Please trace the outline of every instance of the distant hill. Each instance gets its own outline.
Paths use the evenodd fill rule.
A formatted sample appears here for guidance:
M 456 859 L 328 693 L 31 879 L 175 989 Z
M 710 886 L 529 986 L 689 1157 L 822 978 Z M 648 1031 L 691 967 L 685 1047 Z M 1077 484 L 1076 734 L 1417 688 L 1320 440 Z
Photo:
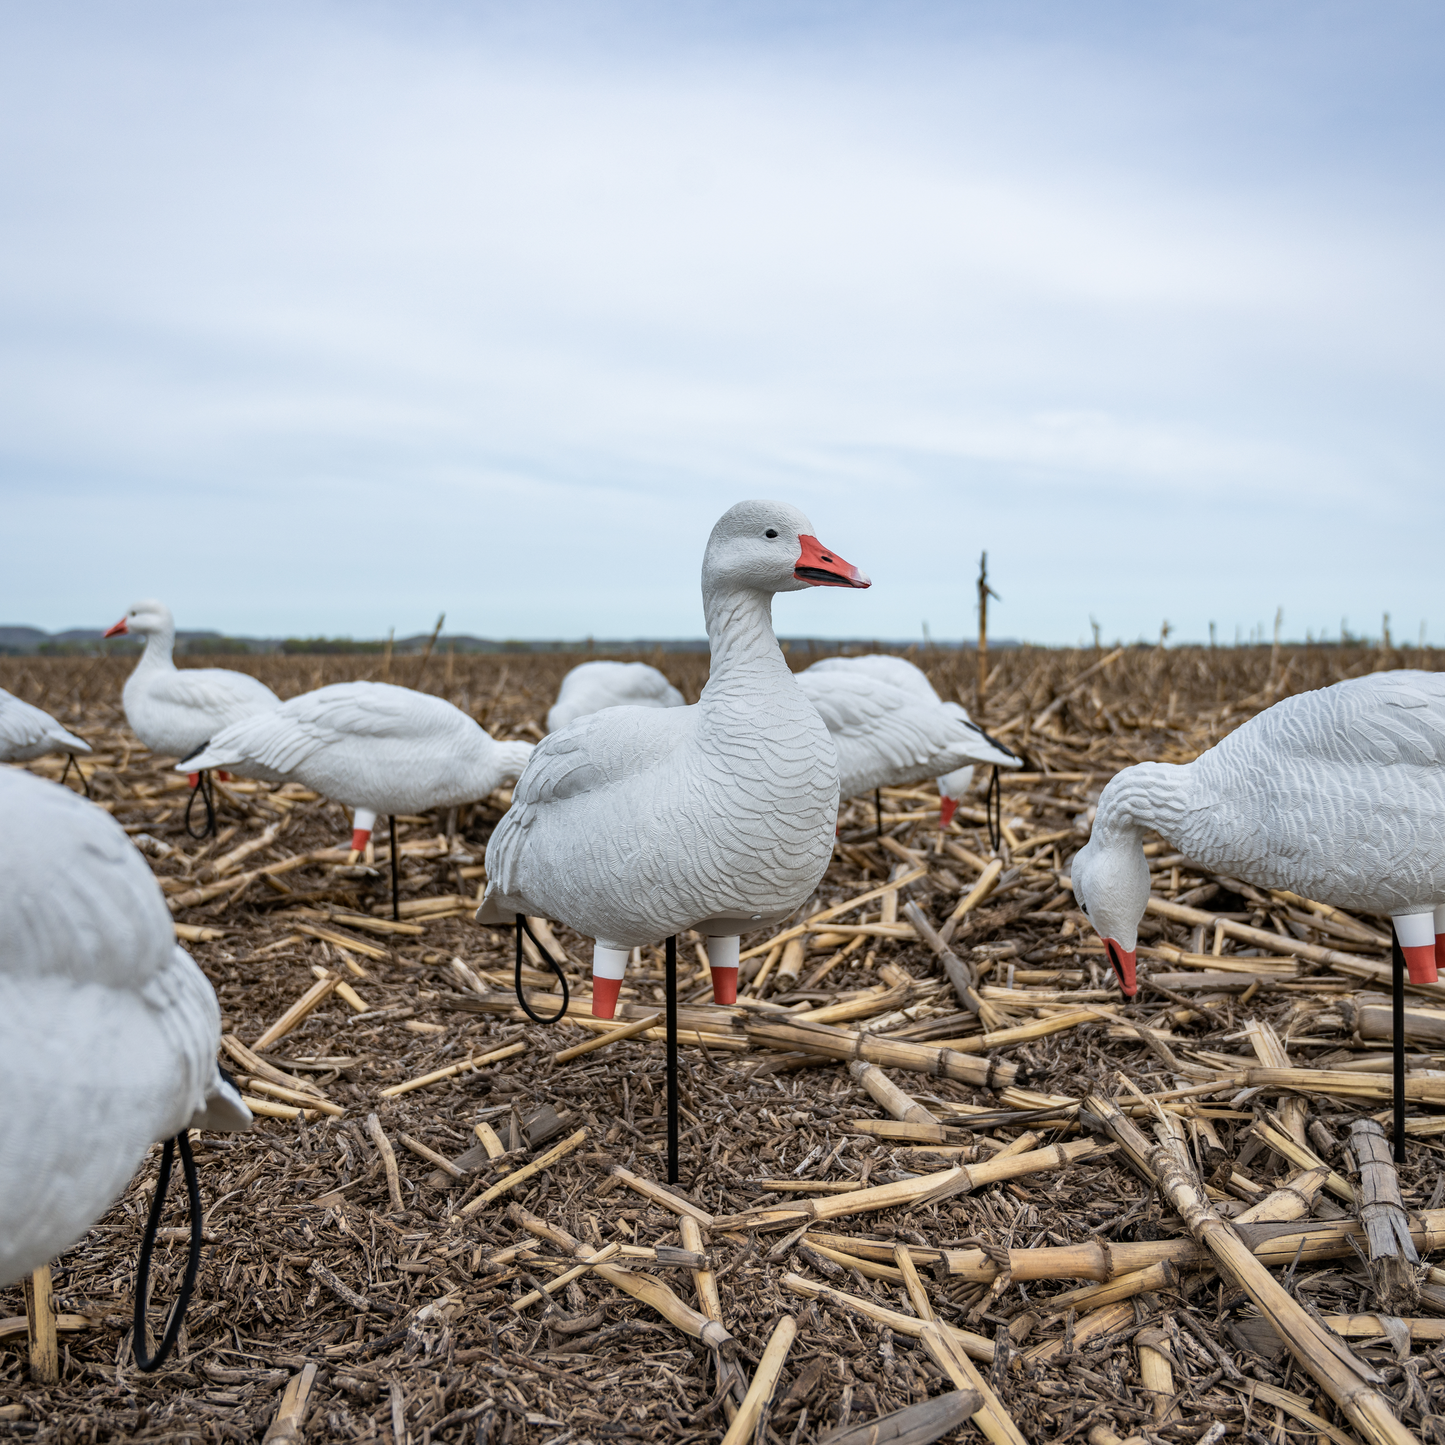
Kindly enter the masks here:
M 439 636 L 434 645 L 435 653 L 595 653 L 601 656 L 635 656 L 656 653 L 707 652 L 706 638 L 668 639 L 596 639 L 522 640 L 492 639 L 459 634 Z M 176 634 L 177 656 L 234 656 L 279 653 L 300 654 L 383 653 L 386 640 L 318 637 L 268 638 L 236 637 L 213 631 L 182 631 Z M 71 629 L 53 634 L 25 625 L 0 625 L 0 655 L 125 655 L 140 651 L 140 639 L 123 636 L 105 640 L 101 629 Z M 915 640 L 838 639 L 782 638 L 790 649 L 815 650 L 823 654 L 881 649 L 900 652 L 919 645 Z M 395 640 L 392 645 L 395 655 L 413 655 L 424 651 L 431 634 L 423 633 Z M 934 641 L 931 646 L 945 651 L 971 648 L 972 644 Z M 1020 645 L 1013 639 L 990 640 L 990 648 L 1004 650 Z

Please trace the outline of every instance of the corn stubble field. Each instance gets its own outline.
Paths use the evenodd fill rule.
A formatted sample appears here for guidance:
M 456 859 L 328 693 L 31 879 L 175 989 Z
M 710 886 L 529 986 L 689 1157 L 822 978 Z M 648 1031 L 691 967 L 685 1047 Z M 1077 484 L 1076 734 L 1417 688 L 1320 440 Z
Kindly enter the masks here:
M 1334 915 L 1206 875 L 1154 845 L 1155 900 L 1141 934 L 1139 998 L 1126 1004 L 1061 879 L 1107 778 L 1138 760 L 1186 761 L 1279 697 L 1387 666 L 1436 666 L 1433 652 L 1141 649 L 1110 653 L 1019 650 L 995 655 L 982 720 L 1026 758 L 1026 775 L 1003 780 L 1006 867 L 994 891 L 953 923 L 950 950 L 977 973 L 977 1014 L 963 1006 L 925 934 L 944 927 L 987 864 L 981 804 L 939 834 L 931 786 L 885 793 L 881 842 L 870 798 L 845 807 L 834 862 L 804 917 L 870 894 L 782 948 L 748 937 L 739 1008 L 714 1009 L 694 939 L 682 938 L 682 1185 L 666 1192 L 663 1050 L 656 1030 L 559 1063 L 555 1054 L 598 1035 L 580 1023 L 530 1024 L 511 998 L 512 936 L 471 922 L 486 841 L 508 799 L 399 824 L 403 925 L 390 925 L 385 828 L 368 863 L 347 867 L 344 811 L 298 788 L 234 783 L 218 788 L 219 839 L 201 846 L 184 834 L 185 780 L 140 747 L 123 723 L 121 659 L 0 659 L 0 683 L 91 741 L 90 787 L 145 852 L 221 1001 L 230 1068 L 270 1111 L 249 1134 L 197 1142 L 208 1244 L 179 1350 L 156 1376 L 136 1372 L 128 1351 L 135 1264 L 159 1154 L 154 1149 L 125 1196 L 55 1268 L 63 1376 L 54 1388 L 29 1380 L 23 1320 L 0 1339 L 0 1433 L 51 1439 L 512 1441 L 721 1440 L 737 1403 L 717 1362 L 751 1380 L 780 1318 L 794 1316 L 798 1334 L 749 1438 L 798 1445 L 973 1384 L 984 1400 L 959 1438 L 1278 1442 L 1360 1436 L 1234 1280 L 1222 1280 L 1128 1142 L 1175 1136 L 1222 1215 L 1255 1209 L 1236 1233 L 1308 1323 L 1322 1317 L 1376 1376 L 1362 1386 L 1421 1439 L 1443 1438 L 1445 1287 L 1373 1276 L 1362 1256 L 1347 1141 L 1352 1121 L 1388 1108 L 1387 922 Z M 536 738 L 571 656 L 394 658 L 389 680 L 446 695 L 499 737 Z M 1426 1073 L 1445 1021 L 1414 998 L 1410 1159 L 1399 1178 L 1421 1256 L 1445 1242 L 1445 1080 Z M 284 696 L 381 671 L 376 657 L 232 658 Z M 184 1266 L 184 1214 L 177 1187 L 150 1294 L 156 1333 Z M 661 947 L 632 967 L 619 1017 L 641 1019 L 662 1007 Z M 977 708 L 973 654 L 918 655 L 943 695 Z M 558 926 L 577 1014 L 586 1015 L 590 943 Z M 655 658 L 693 701 L 707 677 L 705 656 Z M 540 1287 L 604 1248 L 609 1258 L 539 1297 Z M 274 1026 L 310 991 L 315 1006 L 282 1034 Z M 9 1290 L 0 1315 L 23 1315 L 22 1292 Z

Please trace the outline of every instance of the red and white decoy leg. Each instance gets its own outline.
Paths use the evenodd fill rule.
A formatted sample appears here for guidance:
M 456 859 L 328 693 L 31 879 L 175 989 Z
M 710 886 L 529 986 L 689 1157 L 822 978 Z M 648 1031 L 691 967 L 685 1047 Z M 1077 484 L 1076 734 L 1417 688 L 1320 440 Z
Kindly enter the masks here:
M 951 823 L 958 804 L 956 799 L 944 796 L 940 798 L 939 826 L 940 830 L 946 830 Z
M 376 818 L 376 813 L 370 809 L 358 808 L 354 812 L 350 862 L 354 864 L 367 847 L 370 841 Z
M 613 948 L 594 943 L 592 982 L 592 1016 L 603 1019 L 614 1018 L 621 986 L 629 959 L 629 950 Z
M 739 935 L 706 937 L 706 948 L 713 987 L 714 1003 L 720 1005 L 736 1004 L 738 984 L 740 943 Z
M 1433 924 L 1435 936 L 1435 960 L 1437 976 L 1441 970 L 1445 970 L 1445 904 L 1436 905 L 1433 914 Z
M 1437 982 L 1437 965 L 1436 920 L 1441 910 L 1428 911 L 1393 914 L 1392 919 L 1406 962 L 1410 982 L 1417 985 Z

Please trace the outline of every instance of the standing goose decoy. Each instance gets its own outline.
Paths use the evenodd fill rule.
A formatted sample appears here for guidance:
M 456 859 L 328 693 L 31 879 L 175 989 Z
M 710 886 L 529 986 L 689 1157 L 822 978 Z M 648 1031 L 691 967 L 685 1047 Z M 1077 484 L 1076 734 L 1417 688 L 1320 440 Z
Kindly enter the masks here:
M 876 791 L 883 786 L 904 786 L 935 777 L 941 795 L 940 826 L 945 828 L 972 781 L 974 763 L 992 764 L 996 768 L 1018 769 L 1021 760 L 972 722 L 960 704 L 943 702 L 922 671 L 905 659 L 885 654 L 827 658 L 797 674 L 797 681 L 822 716 L 838 750 L 842 800 L 872 792 L 882 826 Z
M 70 760 L 61 778 L 63 784 L 77 753 L 87 755 L 93 751 L 87 743 L 65 730 L 45 712 L 0 689 L 0 762 L 20 762 L 29 761 L 53 751 L 67 753 Z M 85 790 L 89 795 L 89 786 L 82 771 L 76 763 Z
M 123 688 L 123 703 L 128 725 L 150 752 L 188 761 L 211 737 L 228 725 L 278 706 L 280 700 L 267 686 L 247 674 L 227 669 L 177 669 L 172 658 L 176 627 L 170 610 L 160 602 L 151 600 L 136 603 L 103 636 L 138 635 L 146 638 L 146 648 Z M 189 767 L 192 790 L 203 789 L 208 819 L 207 832 L 214 828 L 210 796 L 203 788 L 202 766 Z
M 497 742 L 468 715 L 437 696 L 390 684 L 361 681 L 331 685 L 299 696 L 218 732 L 202 752 L 180 767 L 223 768 L 277 780 L 292 779 L 354 811 L 352 854 L 364 851 L 379 814 L 391 816 L 393 915 L 397 914 L 397 868 L 394 816 L 477 801 L 521 773 L 534 747 L 526 742 Z
M 705 937 L 716 1003 L 736 1002 L 740 934 L 779 922 L 812 896 L 832 857 L 838 795 L 837 754 L 820 716 L 792 678 L 772 628 L 772 595 L 813 586 L 867 588 L 870 582 L 857 569 L 823 547 L 800 510 L 776 501 L 746 501 L 733 506 L 711 530 L 702 565 L 702 592 L 711 653 L 710 677 L 697 705 L 672 708 L 614 707 L 581 719 L 539 743 L 487 848 L 488 886 L 476 918 L 483 923 L 517 922 L 518 993 L 521 997 L 521 930 L 529 913 L 559 920 L 593 940 L 593 1015 L 613 1017 L 631 948 L 666 939 L 668 1182 L 678 1182 L 676 934 L 694 928 Z
M 772 594 L 815 586 L 866 588 L 869 580 L 818 542 L 805 515 L 782 502 L 748 501 L 732 507 L 713 528 L 702 564 L 702 593 L 712 656 L 710 677 L 697 705 L 672 708 L 615 707 L 579 720 L 539 743 L 487 848 L 488 887 L 477 920 L 496 924 L 526 913 L 558 919 L 594 940 L 593 1013 L 612 1018 L 630 950 L 692 928 L 705 935 L 717 1002 L 735 1002 L 740 934 L 776 923 L 809 898 L 832 855 L 838 791 L 837 753 L 816 710 L 796 684 L 773 633 Z
M 1411 983 L 1433 983 L 1445 954 L 1445 674 L 1401 671 L 1375 674 L 1285 699 L 1253 718 L 1187 765 L 1145 763 L 1123 770 L 1103 789 L 1089 841 L 1072 861 L 1072 891 L 1103 941 L 1124 994 L 1136 993 L 1137 932 L 1151 889 L 1141 838 L 1149 828 L 1198 865 L 1262 888 L 1284 889 L 1333 907 L 1390 917 Z M 1397 1111 L 1403 1109 L 1403 1027 L 1396 1025 Z M 1397 959 L 1397 1015 L 1402 1007 L 1403 984 Z
M 685 706 L 685 698 L 661 672 L 645 663 L 598 660 L 581 664 L 568 672 L 563 680 L 555 703 L 547 715 L 547 732 L 555 732 L 579 718 L 616 706 L 673 708 Z
M 172 1140 L 178 1137 L 191 1191 L 193 1240 L 186 1295 L 199 1257 L 199 1213 L 186 1129 L 248 1129 L 252 1116 L 217 1066 L 221 1019 L 214 991 L 197 965 L 177 944 L 169 912 L 152 873 L 117 823 L 77 796 L 18 770 L 0 770 L 0 924 L 0 1206 L 0 1284 L 9 1284 L 74 1245 L 120 1195 L 154 1141 L 167 1141 L 161 1173 L 167 1174 Z M 179 1329 L 183 1304 L 173 1315 L 157 1364 Z M 134 1353 L 145 1368 L 144 1331 L 137 1329 Z M 163 1177 L 152 1213 L 151 1237 L 165 1186 Z M 143 1312 L 144 1270 L 137 1291 L 138 1318 Z

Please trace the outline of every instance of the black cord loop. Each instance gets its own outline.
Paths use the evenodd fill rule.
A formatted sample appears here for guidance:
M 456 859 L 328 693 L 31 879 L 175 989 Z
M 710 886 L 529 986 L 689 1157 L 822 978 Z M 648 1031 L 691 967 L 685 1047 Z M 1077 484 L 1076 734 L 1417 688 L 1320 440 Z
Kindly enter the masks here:
M 194 839 L 205 839 L 216 832 L 215 812 L 208 771 L 203 771 L 198 774 L 198 781 L 196 787 L 192 789 L 187 805 L 184 818 L 184 824 L 187 835 Z M 193 830 L 191 824 L 191 815 L 195 800 L 198 793 L 202 796 L 206 811 L 206 826 L 199 834 Z
M 999 769 L 996 764 L 992 769 L 991 779 L 985 794 L 985 806 L 986 822 L 992 851 L 996 854 L 1000 851 L 1002 836 L 1001 786 Z
M 197 1277 L 202 1241 L 202 1210 L 197 1173 L 187 1134 L 185 1130 L 164 1142 L 156 1188 L 143 1237 L 138 1265 L 132 1340 L 132 1352 L 139 1370 L 148 1373 L 156 1370 L 169 1355 L 178 1337 Z M 170 1177 L 174 1148 L 179 1145 L 189 1202 L 191 1237 L 185 1274 L 161 1341 L 154 1355 L 148 1358 L 145 1352 L 145 1316 L 151 1258 Z
M 523 1010 L 532 1021 L 539 1024 L 550 1024 L 558 1022 L 565 1016 L 569 1005 L 569 989 L 563 970 L 547 949 L 543 948 L 528 924 L 523 913 L 516 914 L 516 946 L 514 982 L 517 999 Z M 523 958 L 523 929 L 537 948 L 540 955 L 550 966 L 561 984 L 562 1002 L 558 1011 L 552 1018 L 545 1018 L 533 1011 L 524 994 L 522 979 Z

